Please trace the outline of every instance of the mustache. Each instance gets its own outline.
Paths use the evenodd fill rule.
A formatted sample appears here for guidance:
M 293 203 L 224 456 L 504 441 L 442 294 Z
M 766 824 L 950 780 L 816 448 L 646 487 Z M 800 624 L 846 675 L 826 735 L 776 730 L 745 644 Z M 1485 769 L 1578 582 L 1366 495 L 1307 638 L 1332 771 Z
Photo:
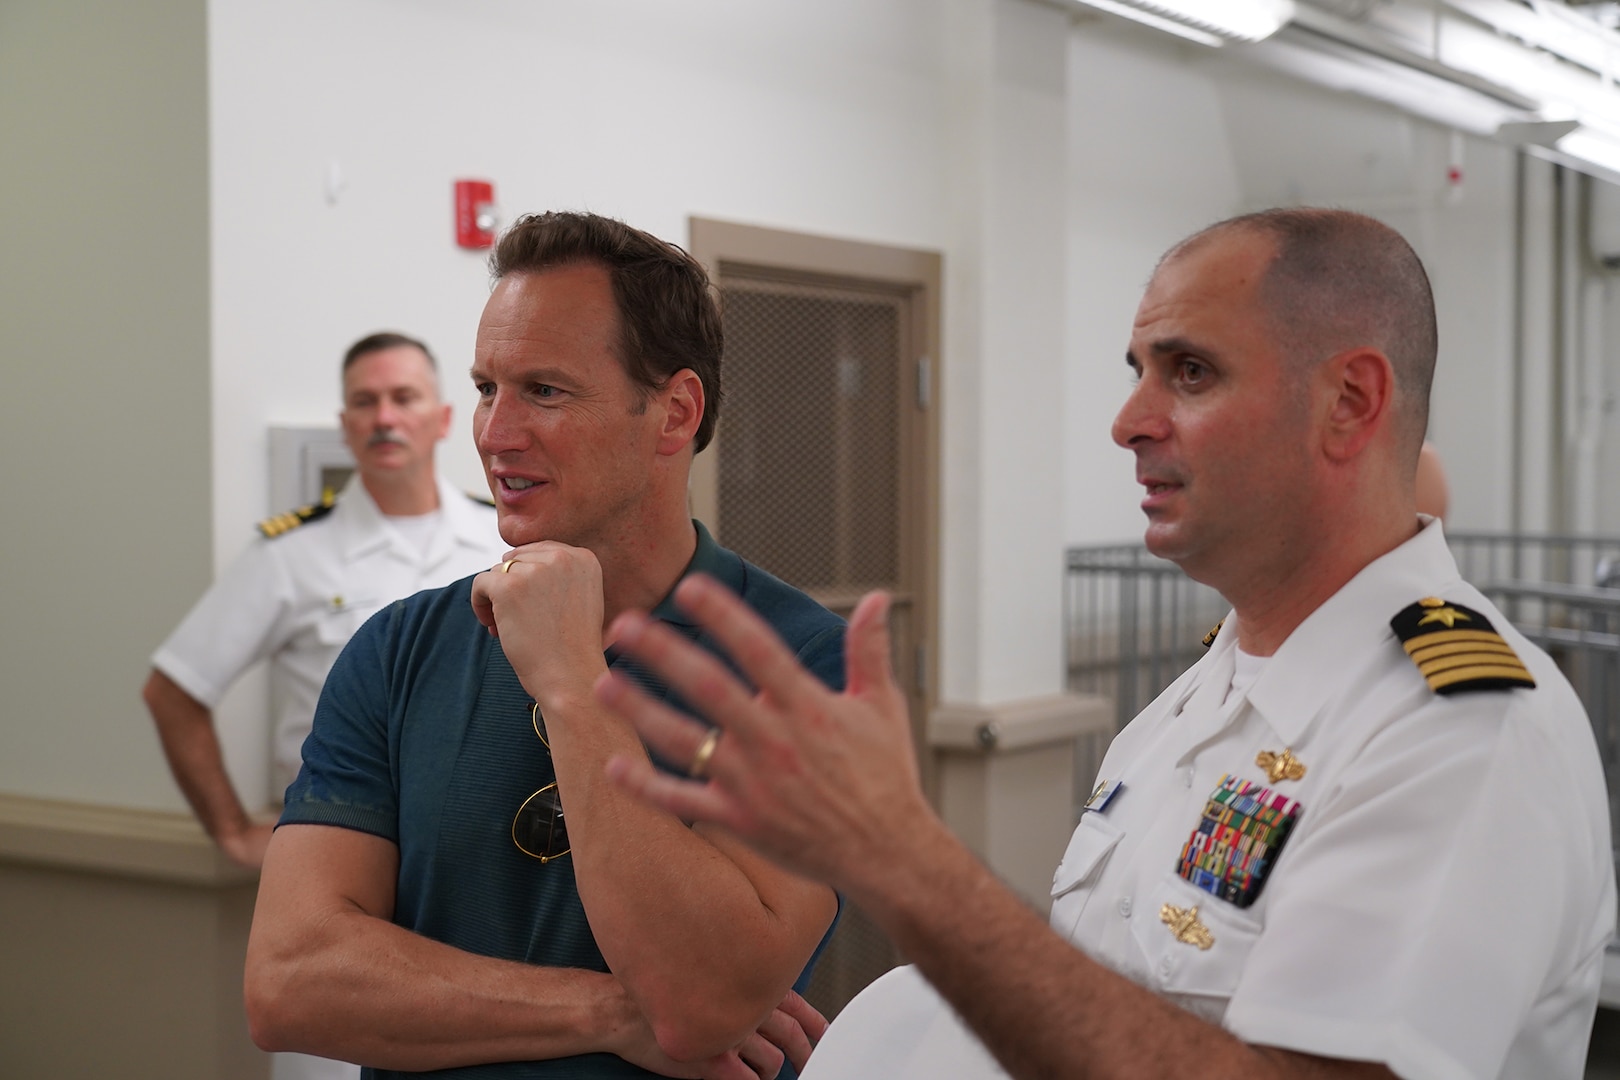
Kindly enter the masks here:
M 368 447 L 390 444 L 409 446 L 408 440 L 398 433 L 390 429 L 379 429 L 366 441 Z

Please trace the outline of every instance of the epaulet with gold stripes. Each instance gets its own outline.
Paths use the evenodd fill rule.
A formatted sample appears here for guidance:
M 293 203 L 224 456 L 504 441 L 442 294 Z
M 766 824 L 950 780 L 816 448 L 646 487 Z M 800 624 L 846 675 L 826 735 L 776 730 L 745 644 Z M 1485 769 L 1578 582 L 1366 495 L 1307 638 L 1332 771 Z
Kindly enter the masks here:
M 480 505 L 491 508 L 497 508 L 496 502 L 491 498 L 486 495 L 482 496 L 471 492 L 464 492 L 471 501 Z
M 320 502 L 276 515 L 259 522 L 257 528 L 265 538 L 270 539 L 280 536 L 312 521 L 318 520 L 331 512 L 335 505 L 335 494 L 328 489 L 323 494 Z
M 1224 624 L 1224 618 L 1218 622 L 1205 634 L 1201 640 L 1202 645 L 1207 649 L 1211 647 L 1215 641 Z
M 1434 692 L 1445 695 L 1462 692 L 1536 687 L 1536 683 L 1509 644 L 1498 634 L 1484 615 L 1467 607 L 1429 596 L 1400 611 L 1391 621 L 1392 629 Z

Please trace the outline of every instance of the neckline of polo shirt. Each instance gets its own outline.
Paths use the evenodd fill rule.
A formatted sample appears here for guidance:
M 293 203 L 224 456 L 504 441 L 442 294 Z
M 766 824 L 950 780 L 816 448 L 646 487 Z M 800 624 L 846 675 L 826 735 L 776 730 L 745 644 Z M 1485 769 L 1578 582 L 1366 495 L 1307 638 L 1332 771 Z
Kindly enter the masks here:
M 1429 526 L 1366 566 L 1298 626 L 1272 658 L 1246 695 L 1247 700 L 1286 744 L 1297 744 L 1326 705 L 1342 696 L 1346 682 L 1360 673 L 1348 664 L 1326 673 L 1310 661 L 1323 657 L 1372 655 L 1379 643 L 1393 641 L 1389 620 L 1394 613 L 1444 583 L 1460 582 L 1439 528 Z
M 741 595 L 745 584 L 746 576 L 741 558 L 718 545 L 702 522 L 693 519 L 696 535 L 696 545 L 693 556 L 678 578 L 676 584 L 693 573 L 705 573 L 719 581 L 734 593 Z M 697 625 L 686 612 L 675 603 L 672 588 L 649 613 L 654 618 L 676 626 L 692 628 Z

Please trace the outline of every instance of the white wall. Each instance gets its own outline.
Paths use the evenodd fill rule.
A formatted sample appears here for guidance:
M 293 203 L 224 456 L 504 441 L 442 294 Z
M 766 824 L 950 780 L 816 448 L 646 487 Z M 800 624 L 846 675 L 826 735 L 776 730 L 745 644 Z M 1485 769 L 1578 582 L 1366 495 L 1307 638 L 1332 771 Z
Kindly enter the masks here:
M 1112 24 L 1078 28 L 1072 49 L 1073 277 L 1067 453 L 1070 473 L 1066 536 L 1071 544 L 1136 540 L 1143 529 L 1128 457 L 1107 441 L 1108 423 L 1129 387 L 1123 355 L 1136 302 L 1157 255 L 1179 238 L 1226 215 L 1277 205 L 1327 205 L 1365 211 L 1402 232 L 1424 260 L 1434 285 L 1441 341 L 1429 430 L 1451 474 L 1453 528 L 1507 528 L 1511 411 L 1512 153 L 1499 145 L 1449 132 L 1384 105 L 1324 90 L 1219 54 Z M 1461 185 L 1447 178 L 1453 163 L 1462 166 Z
M 265 424 L 329 419 L 336 405 L 336 358 L 355 336 L 383 325 L 422 335 L 439 353 L 458 407 L 457 427 L 445 454 L 446 471 L 469 488 L 483 486 L 466 425 L 472 398 L 464 376 L 487 283 L 483 256 L 451 244 L 451 183 L 457 177 L 489 177 L 507 214 L 552 208 L 592 208 L 683 242 L 690 213 L 937 248 L 943 241 L 941 46 L 926 2 L 765 5 L 717 0 L 671 5 L 645 0 L 600 3 L 296 1 L 272 5 L 216 0 L 210 5 L 212 123 L 217 552 L 224 562 L 247 540 L 243 525 L 265 512 Z M 325 182 L 334 161 L 347 181 L 334 206 L 325 196 Z
M 1072 544 L 1138 540 L 1144 527 L 1132 455 L 1113 444 L 1109 426 L 1132 386 L 1125 356 L 1136 306 L 1161 253 L 1198 228 L 1242 210 L 1243 197 L 1219 91 L 1219 77 L 1202 62 L 1201 47 L 1117 21 L 1100 18 L 1077 25 L 1070 42 L 1069 120 L 1069 365 L 1065 392 L 1066 540 Z

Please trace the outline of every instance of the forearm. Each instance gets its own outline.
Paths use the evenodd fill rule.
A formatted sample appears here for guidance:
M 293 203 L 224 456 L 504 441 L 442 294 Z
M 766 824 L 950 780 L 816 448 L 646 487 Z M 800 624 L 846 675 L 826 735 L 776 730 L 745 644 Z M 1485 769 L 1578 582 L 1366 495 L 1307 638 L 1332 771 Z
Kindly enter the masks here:
M 249 945 L 245 985 L 247 1009 L 254 1041 L 266 1050 L 294 1050 L 381 1067 L 416 1071 L 509 1060 L 547 1059 L 600 1051 L 619 1052 L 640 1018 L 613 976 L 580 970 L 545 968 L 473 955 L 418 935 L 354 908 L 280 931 L 257 923 Z
M 1012 1076 L 1025 1080 L 1060 1078 L 1111 1080 L 1192 1076 L 1253 1080 L 1390 1075 L 1380 1066 L 1329 1060 L 1250 1045 L 1187 1012 L 1093 960 L 1057 936 L 1042 919 L 990 873 L 936 821 L 925 829 L 907 830 L 922 841 L 885 854 L 883 863 L 863 863 L 863 880 L 847 882 L 852 898 L 871 914 L 965 1020 Z
M 143 691 L 143 698 L 153 718 L 167 762 L 183 794 L 202 826 L 218 843 L 249 828 L 251 820 L 227 774 L 211 711 L 194 699 L 162 672 L 153 670 Z
M 736 860 L 748 861 L 748 853 L 717 848 L 715 831 L 690 828 L 673 816 L 632 799 L 605 778 L 605 762 L 613 753 L 644 754 L 639 740 L 615 718 L 604 716 L 601 721 L 553 735 L 559 784 L 567 814 L 577 887 L 599 947 L 611 968 L 648 1017 L 663 1049 L 681 1059 L 703 1058 L 730 1047 L 759 1024 L 793 984 L 837 908 L 832 892 L 807 883 L 763 888 Z

